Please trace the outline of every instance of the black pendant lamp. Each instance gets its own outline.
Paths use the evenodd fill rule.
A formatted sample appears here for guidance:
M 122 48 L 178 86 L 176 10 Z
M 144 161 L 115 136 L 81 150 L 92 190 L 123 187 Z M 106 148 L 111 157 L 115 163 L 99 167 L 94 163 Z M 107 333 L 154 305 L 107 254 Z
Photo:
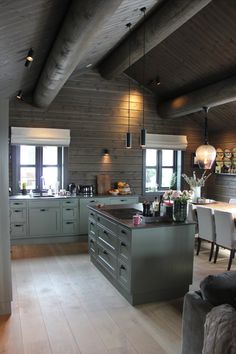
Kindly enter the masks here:
M 126 134 L 126 148 L 129 149 L 132 147 L 132 134 L 130 131 L 130 109 L 131 91 L 131 81 L 129 77 L 128 82 L 128 118 L 128 130 Z M 130 69 L 130 65 L 131 47 L 131 34 L 130 36 L 131 28 L 131 23 L 129 23 L 125 25 L 129 30 L 129 67 Z
M 208 120 L 207 122 L 209 108 L 207 107 L 203 107 L 203 109 L 205 113 L 205 133 L 204 144 L 199 146 L 196 151 L 196 159 L 200 169 L 210 169 L 212 166 L 216 157 L 216 151 L 214 147 L 208 143 Z
M 143 27 L 144 25 L 143 36 L 143 71 L 142 80 L 143 88 L 142 92 L 143 100 L 143 126 L 140 133 L 140 145 L 142 148 L 146 147 L 146 134 L 147 132 L 144 126 L 145 120 L 145 110 L 144 95 L 145 91 L 144 90 L 145 70 L 145 64 L 146 66 L 145 59 L 146 52 L 145 48 L 146 36 L 145 19 L 146 7 L 142 7 L 139 11 L 143 12 L 144 22 Z

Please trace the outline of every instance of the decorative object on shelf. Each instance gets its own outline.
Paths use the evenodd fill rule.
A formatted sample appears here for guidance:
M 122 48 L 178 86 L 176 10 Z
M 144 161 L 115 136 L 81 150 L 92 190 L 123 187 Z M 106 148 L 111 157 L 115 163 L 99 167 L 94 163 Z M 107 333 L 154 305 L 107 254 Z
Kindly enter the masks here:
M 132 147 L 132 134 L 130 131 L 130 108 L 131 102 L 130 104 L 131 98 L 131 80 L 129 76 L 128 81 L 128 130 L 126 134 L 126 148 L 129 149 Z M 129 44 L 128 42 L 129 50 L 129 55 L 128 53 L 129 59 L 129 67 L 127 68 L 130 68 L 131 52 L 131 23 L 129 23 L 125 25 L 129 30 Z
M 221 148 L 217 148 L 216 151 L 216 160 L 215 173 L 221 173 L 223 166 L 224 162 L 223 164 L 224 153 L 222 149 Z
M 217 148 L 216 153 L 216 160 L 215 173 L 222 174 L 236 174 L 236 148 L 230 149 L 227 148 L 223 150 L 222 148 Z
M 120 195 L 126 195 L 131 194 L 131 190 L 129 184 L 125 182 L 120 181 L 116 183 L 115 186 L 116 188 L 116 185 Z
M 146 131 L 144 123 L 145 123 L 145 107 L 144 96 L 145 92 L 144 85 L 145 76 L 146 56 L 146 51 L 145 47 L 146 37 L 145 19 L 146 7 L 142 7 L 139 11 L 143 12 L 144 21 L 143 28 L 143 64 L 142 83 L 143 87 L 142 85 L 143 107 L 143 126 L 140 133 L 140 145 L 142 148 L 146 147 L 146 135 L 147 131 Z
M 196 151 L 196 159 L 199 165 L 199 168 L 204 169 L 210 169 L 212 166 L 215 160 L 216 156 L 216 151 L 214 147 L 208 143 L 208 120 L 207 122 L 209 108 L 207 107 L 203 107 L 203 109 L 205 113 L 205 133 L 204 144 L 198 147 Z

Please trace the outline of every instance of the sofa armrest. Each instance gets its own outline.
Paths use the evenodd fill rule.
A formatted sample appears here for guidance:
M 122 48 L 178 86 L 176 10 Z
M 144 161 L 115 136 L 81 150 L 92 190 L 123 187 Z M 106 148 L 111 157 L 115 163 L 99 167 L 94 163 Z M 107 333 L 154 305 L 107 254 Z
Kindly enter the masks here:
M 182 354 L 201 354 L 202 352 L 204 337 L 204 325 L 207 313 L 214 307 L 207 300 L 203 300 L 200 291 L 195 291 L 193 292 L 189 292 L 185 295 L 184 300 L 182 322 Z

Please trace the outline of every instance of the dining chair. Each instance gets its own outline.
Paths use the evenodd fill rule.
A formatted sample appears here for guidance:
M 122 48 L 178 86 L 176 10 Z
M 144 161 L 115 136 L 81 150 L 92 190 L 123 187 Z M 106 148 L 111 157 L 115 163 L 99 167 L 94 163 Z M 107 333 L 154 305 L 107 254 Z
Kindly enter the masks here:
M 229 204 L 236 204 L 236 198 L 230 198 L 229 200 Z
M 213 255 L 216 238 L 215 230 L 214 217 L 212 210 L 213 209 L 197 206 L 196 211 L 197 209 L 198 229 L 198 243 L 197 250 L 196 254 L 198 255 L 200 251 L 201 245 L 201 240 L 205 240 L 211 243 L 211 247 L 209 257 L 209 261 L 211 261 Z
M 234 258 L 236 245 L 236 232 L 233 214 L 231 212 L 215 210 L 214 214 L 215 216 L 216 238 L 216 248 L 214 260 L 214 263 L 216 263 L 218 255 L 219 250 L 219 246 L 230 250 L 230 255 L 227 270 L 230 270 L 233 258 Z

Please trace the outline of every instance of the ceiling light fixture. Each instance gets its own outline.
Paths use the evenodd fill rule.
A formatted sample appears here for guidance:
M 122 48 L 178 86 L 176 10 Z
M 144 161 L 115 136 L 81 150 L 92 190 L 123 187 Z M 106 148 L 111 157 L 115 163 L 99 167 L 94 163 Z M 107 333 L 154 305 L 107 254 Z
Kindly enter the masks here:
M 31 64 L 34 59 L 33 58 L 34 52 L 32 48 L 30 48 L 26 57 L 25 66 L 27 67 Z
M 145 118 L 145 110 L 144 95 L 145 91 L 144 89 L 145 71 L 145 65 L 146 65 L 145 61 L 146 57 L 145 59 L 146 52 L 145 47 L 146 36 L 145 19 L 146 7 L 142 7 L 139 11 L 143 12 L 144 21 L 143 26 L 144 27 L 143 32 L 143 71 L 142 80 L 143 88 L 142 92 L 143 100 L 143 126 L 140 133 L 140 145 L 143 149 L 146 145 L 146 130 L 144 126 Z
M 129 76 L 128 81 L 128 130 L 126 134 L 126 148 L 129 149 L 132 147 L 132 134 L 130 131 L 130 109 L 131 91 L 131 81 Z M 125 25 L 129 30 L 129 41 L 128 45 L 129 49 L 129 68 L 130 70 L 130 66 L 131 48 L 131 36 L 130 38 L 131 32 L 131 23 L 129 23 Z
M 204 169 L 209 169 L 211 168 L 216 157 L 216 151 L 214 147 L 208 143 L 208 112 L 209 108 L 207 107 L 203 107 L 203 109 L 205 113 L 205 122 L 204 126 L 205 130 L 205 136 L 204 140 L 205 140 L 204 144 L 198 147 L 196 151 L 196 160 L 199 166 L 199 168 Z
M 103 152 L 104 156 L 109 156 L 109 151 L 106 147 L 104 150 L 103 148 Z
M 160 79 L 159 77 L 156 77 L 156 79 L 152 80 L 151 83 L 153 86 L 159 86 L 161 84 Z
M 19 90 L 16 97 L 17 99 L 22 100 L 22 96 L 23 94 L 22 90 Z

